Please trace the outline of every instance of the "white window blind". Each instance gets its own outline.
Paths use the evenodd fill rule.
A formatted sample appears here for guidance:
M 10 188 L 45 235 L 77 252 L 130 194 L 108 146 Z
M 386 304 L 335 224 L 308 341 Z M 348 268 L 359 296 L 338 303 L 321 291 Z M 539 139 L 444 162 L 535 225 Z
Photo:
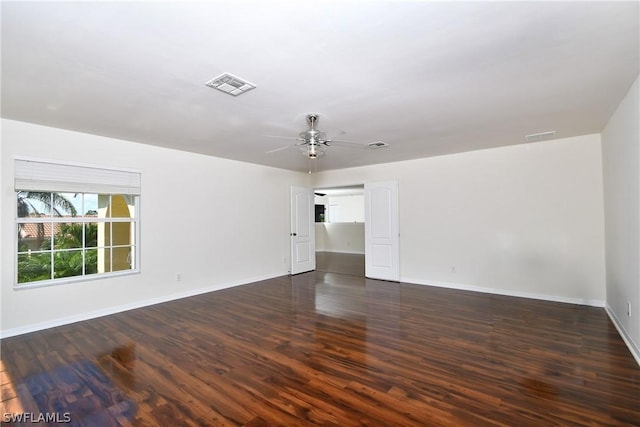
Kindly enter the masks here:
M 136 172 L 89 166 L 58 163 L 36 160 L 15 159 L 15 191 L 41 191 L 81 193 L 116 194 L 128 194 L 139 195 L 141 190 L 141 174 Z

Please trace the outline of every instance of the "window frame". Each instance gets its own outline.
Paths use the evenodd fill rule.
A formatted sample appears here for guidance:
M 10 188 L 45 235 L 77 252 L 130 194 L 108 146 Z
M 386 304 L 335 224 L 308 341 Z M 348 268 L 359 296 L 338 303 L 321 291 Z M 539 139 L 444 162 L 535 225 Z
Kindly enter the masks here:
M 83 194 L 82 213 L 75 217 L 55 217 L 52 212 L 48 216 L 40 218 L 18 217 L 18 194 L 20 190 L 16 188 L 14 192 L 13 208 L 14 216 L 13 238 L 14 242 L 14 267 L 13 290 L 21 290 L 99 280 L 137 274 L 141 272 L 141 193 L 134 194 L 88 191 L 77 192 Z M 37 251 L 35 253 L 48 253 L 51 257 L 51 277 L 55 271 L 55 253 L 67 252 L 77 250 L 83 251 L 83 263 L 81 275 L 18 283 L 19 274 L 18 263 L 20 256 L 20 238 L 17 232 L 19 224 L 34 223 L 50 224 L 53 237 L 55 224 L 82 224 L 82 245 L 78 248 L 72 248 L 54 249 L 53 240 L 49 250 Z M 119 247 L 130 247 L 134 258 L 134 268 L 122 270 L 99 273 L 86 274 L 86 251 L 94 249 L 109 250 L 110 261 L 113 261 L 113 249 Z M 85 216 L 85 194 L 96 194 L 100 196 L 109 196 L 109 206 L 111 206 L 112 196 L 132 196 L 135 206 L 135 211 L 132 217 L 115 217 L 111 216 L 102 218 Z M 134 227 L 132 235 L 134 241 L 128 245 L 113 245 L 113 227 L 109 226 L 110 232 L 109 245 L 92 247 L 86 247 L 85 235 L 86 231 L 86 223 L 105 224 L 127 223 Z M 88 168 L 95 167 L 90 165 L 66 162 L 41 160 L 37 158 L 36 162 Z M 135 171 L 97 166 L 96 168 L 107 170 L 140 173 Z M 68 193 L 69 191 L 61 190 L 57 191 L 48 189 L 39 192 L 48 193 Z M 33 159 L 15 157 L 16 161 L 29 161 Z

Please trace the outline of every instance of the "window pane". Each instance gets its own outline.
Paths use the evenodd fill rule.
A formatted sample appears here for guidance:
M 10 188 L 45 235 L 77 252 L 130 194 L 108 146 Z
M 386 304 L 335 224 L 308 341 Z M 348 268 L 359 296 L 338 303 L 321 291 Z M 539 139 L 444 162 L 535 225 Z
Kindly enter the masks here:
M 98 273 L 106 273 L 111 272 L 111 250 L 108 248 L 98 248 L 97 251 Z
M 44 252 L 46 253 L 30 254 L 18 254 L 18 261 L 17 270 L 18 272 L 18 283 L 25 283 L 51 279 L 51 252 Z
M 74 250 L 70 251 L 54 251 L 54 278 L 79 276 L 83 274 L 83 250 Z
M 136 224 L 135 222 L 131 222 L 130 225 L 130 242 L 127 244 L 131 245 L 135 245 L 136 243 Z
M 55 224 L 54 249 L 64 249 L 81 248 L 83 240 L 83 224 L 79 223 L 57 223 Z
M 54 216 L 61 217 L 72 217 L 81 216 L 82 212 L 82 193 L 53 193 L 53 204 Z
M 99 223 L 98 230 L 98 246 L 111 246 L 111 222 L 106 222 L 104 223 Z
M 116 248 L 112 248 L 112 254 L 113 258 L 112 267 L 112 271 L 122 271 L 131 269 L 132 253 L 132 247 L 118 247 Z
M 51 212 L 51 192 L 41 192 L 19 191 L 16 192 L 17 198 L 17 217 L 22 218 L 30 217 L 37 218 L 50 216 Z
M 132 270 L 137 268 L 136 255 L 136 249 L 135 245 L 130 248 L 130 256 L 129 254 L 130 262 L 130 269 L 132 269 Z
M 110 200 L 111 196 L 107 195 L 97 194 L 98 216 L 100 218 L 105 218 L 109 217 L 110 213 Z
M 131 245 L 131 222 L 112 222 L 111 225 L 112 234 L 111 245 L 116 246 Z
M 98 250 L 96 249 L 85 250 L 85 274 L 89 275 L 90 274 L 94 274 L 98 273 Z
M 83 215 L 86 217 L 98 217 L 98 194 L 84 194 L 84 204 Z
M 85 229 L 85 239 L 84 244 L 85 242 L 85 248 L 93 248 L 98 246 L 98 223 L 87 223 L 84 225 Z
M 123 195 L 127 203 L 129 210 L 129 217 L 132 218 L 136 218 L 137 215 L 136 210 L 136 203 L 137 199 L 135 195 Z
M 135 216 L 135 196 L 129 195 L 111 195 L 111 213 L 110 217 L 115 218 L 130 218 Z
M 51 223 L 40 223 L 31 222 L 27 223 L 22 223 L 18 224 L 18 252 L 49 250 L 51 249 Z

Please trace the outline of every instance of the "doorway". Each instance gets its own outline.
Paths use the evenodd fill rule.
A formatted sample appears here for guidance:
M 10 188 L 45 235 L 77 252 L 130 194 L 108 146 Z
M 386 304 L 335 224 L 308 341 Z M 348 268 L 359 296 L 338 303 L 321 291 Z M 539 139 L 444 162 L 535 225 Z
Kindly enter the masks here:
M 334 220 L 339 219 L 332 226 L 338 227 L 334 233 L 324 232 L 327 228 L 326 222 L 315 223 L 314 218 L 315 195 L 313 188 L 291 187 L 291 227 L 290 231 L 291 267 L 291 275 L 316 270 L 316 247 L 325 252 L 348 253 L 362 255 L 364 252 L 365 266 L 364 277 L 397 282 L 400 280 L 399 227 L 398 180 L 370 182 L 364 183 L 364 222 L 360 224 L 364 232 L 364 248 L 359 247 L 360 251 L 355 251 L 353 244 L 361 244 L 362 238 L 352 238 L 346 228 L 339 230 L 340 225 L 354 225 L 349 222 L 343 222 L 347 217 L 342 215 L 342 208 L 336 203 L 333 210 L 318 209 L 318 219 L 333 212 Z M 320 229 L 318 241 L 316 239 L 316 226 Z M 319 193 L 318 197 L 327 197 L 327 193 Z M 341 190 L 345 187 L 340 187 L 336 190 Z M 357 218 L 354 223 L 358 223 Z
M 316 239 L 316 270 L 325 272 L 365 277 L 365 239 L 364 235 L 365 223 L 364 185 L 353 185 L 344 187 L 320 188 L 314 190 Z

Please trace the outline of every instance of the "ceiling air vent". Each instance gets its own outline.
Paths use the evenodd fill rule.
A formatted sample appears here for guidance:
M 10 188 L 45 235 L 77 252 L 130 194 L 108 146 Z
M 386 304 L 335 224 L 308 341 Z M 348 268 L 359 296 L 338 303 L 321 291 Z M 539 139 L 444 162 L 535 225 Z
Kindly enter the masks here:
M 382 141 L 376 141 L 367 144 L 370 149 L 376 149 L 386 147 L 390 146 L 388 144 Z
M 555 136 L 556 131 L 547 131 L 549 132 L 545 132 L 527 135 L 525 137 L 527 142 L 538 142 L 540 141 L 553 139 Z
M 255 85 L 235 76 L 228 73 L 226 73 L 214 78 L 205 84 L 205 85 L 233 96 L 237 96 L 247 92 L 255 88 Z

